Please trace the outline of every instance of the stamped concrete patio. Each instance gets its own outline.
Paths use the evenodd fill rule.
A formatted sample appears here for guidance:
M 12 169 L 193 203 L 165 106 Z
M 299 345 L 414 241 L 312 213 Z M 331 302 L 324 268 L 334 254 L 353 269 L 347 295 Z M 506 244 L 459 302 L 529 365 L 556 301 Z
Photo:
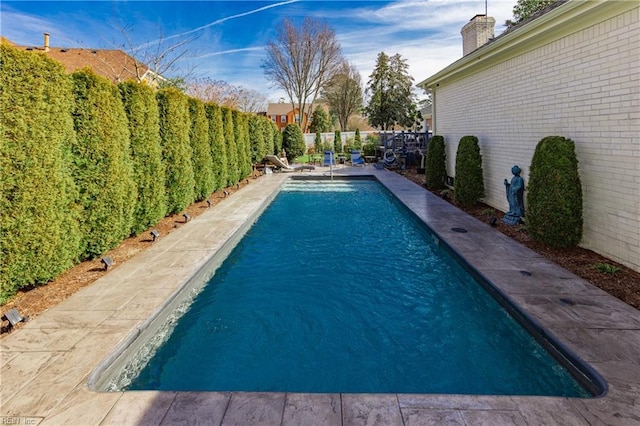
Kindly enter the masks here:
M 138 256 L 106 273 L 101 279 L 35 319 L 22 328 L 0 340 L 0 421 L 4 424 L 117 425 L 199 424 L 228 425 L 440 425 L 444 424 L 475 425 L 635 425 L 640 424 L 640 312 L 513 241 L 395 173 L 369 167 L 336 169 L 335 174 L 373 174 L 466 260 L 602 376 L 609 388 L 603 397 L 588 399 L 537 397 L 391 394 L 319 394 L 208 392 L 96 392 L 89 389 L 88 377 L 117 346 L 127 342 L 218 249 L 225 250 L 224 242 L 232 237 L 268 203 L 288 175 L 276 174 L 259 179 L 159 241 Z M 468 233 L 451 232 L 452 227 L 466 228 Z M 328 169 L 320 167 L 313 174 L 328 174 Z M 561 302 L 570 297 L 572 304 Z

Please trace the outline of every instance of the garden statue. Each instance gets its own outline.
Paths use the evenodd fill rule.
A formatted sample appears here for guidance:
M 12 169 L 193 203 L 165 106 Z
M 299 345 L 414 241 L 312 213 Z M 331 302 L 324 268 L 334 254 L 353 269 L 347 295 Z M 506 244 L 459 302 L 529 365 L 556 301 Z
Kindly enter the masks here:
M 513 176 L 510 183 L 505 178 L 504 182 L 506 189 L 506 195 L 509 205 L 509 210 L 502 219 L 502 222 L 512 226 L 521 223 L 521 219 L 524 215 L 524 204 L 523 200 L 524 184 L 524 179 L 520 176 L 521 170 L 516 164 L 511 169 Z

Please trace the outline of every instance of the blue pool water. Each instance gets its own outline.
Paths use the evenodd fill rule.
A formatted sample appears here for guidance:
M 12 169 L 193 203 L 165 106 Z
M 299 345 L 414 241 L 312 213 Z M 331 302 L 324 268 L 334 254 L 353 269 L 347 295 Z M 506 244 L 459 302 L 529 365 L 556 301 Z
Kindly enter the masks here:
M 126 388 L 136 389 L 208 391 L 257 391 L 399 393 L 433 393 L 586 396 L 590 395 L 463 270 L 434 243 L 431 234 L 376 181 L 337 182 L 290 181 L 227 258 L 172 331 L 168 338 Z

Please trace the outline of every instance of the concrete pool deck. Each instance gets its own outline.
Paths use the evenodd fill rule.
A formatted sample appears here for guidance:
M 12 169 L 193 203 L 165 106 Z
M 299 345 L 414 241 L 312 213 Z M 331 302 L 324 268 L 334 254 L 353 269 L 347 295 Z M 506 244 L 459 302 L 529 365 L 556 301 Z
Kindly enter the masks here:
M 0 340 L 0 421 L 4 424 L 127 425 L 187 424 L 244 425 L 427 425 L 431 424 L 488 425 L 629 425 L 640 424 L 640 312 L 464 213 L 397 174 L 369 166 L 336 168 L 335 174 L 369 174 L 375 176 L 473 266 L 595 370 L 607 381 L 608 391 L 604 397 L 585 399 L 549 397 L 389 394 L 332 394 L 132 391 L 122 392 L 94 392 L 87 385 L 90 374 L 115 348 L 133 334 L 233 235 L 267 203 L 289 174 L 275 174 L 258 179 L 156 243 L 132 259 L 105 273 L 99 280 Z M 298 173 L 294 175 L 328 175 L 328 168 L 318 167 L 315 172 Z M 467 233 L 452 232 L 453 226 L 467 229 Z M 559 301 L 570 297 L 571 303 Z

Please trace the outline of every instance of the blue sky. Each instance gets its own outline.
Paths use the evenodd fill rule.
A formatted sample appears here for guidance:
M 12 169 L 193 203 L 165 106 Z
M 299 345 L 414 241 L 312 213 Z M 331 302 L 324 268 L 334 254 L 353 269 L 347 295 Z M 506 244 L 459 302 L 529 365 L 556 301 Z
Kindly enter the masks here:
M 381 50 L 390 55 L 398 53 L 409 62 L 409 71 L 417 83 L 462 57 L 461 27 L 475 15 L 485 12 L 485 0 L 330 1 L 298 0 L 280 1 L 4 1 L 0 3 L 0 34 L 21 45 L 42 46 L 44 32 L 51 33 L 51 47 L 120 48 L 127 43 L 120 28 L 127 28 L 126 33 L 134 46 L 151 45 L 161 39 L 170 45 L 190 37 L 188 57 L 177 63 L 180 72 L 227 82 L 260 92 L 273 102 L 284 94 L 265 79 L 261 65 L 265 55 L 265 44 L 274 38 L 277 26 L 285 17 L 298 22 L 308 16 L 325 20 L 334 29 L 345 58 L 357 66 L 365 85 L 375 65 L 375 59 Z M 516 0 L 487 0 L 488 14 L 496 19 L 496 36 L 504 30 L 504 21 L 511 18 Z

